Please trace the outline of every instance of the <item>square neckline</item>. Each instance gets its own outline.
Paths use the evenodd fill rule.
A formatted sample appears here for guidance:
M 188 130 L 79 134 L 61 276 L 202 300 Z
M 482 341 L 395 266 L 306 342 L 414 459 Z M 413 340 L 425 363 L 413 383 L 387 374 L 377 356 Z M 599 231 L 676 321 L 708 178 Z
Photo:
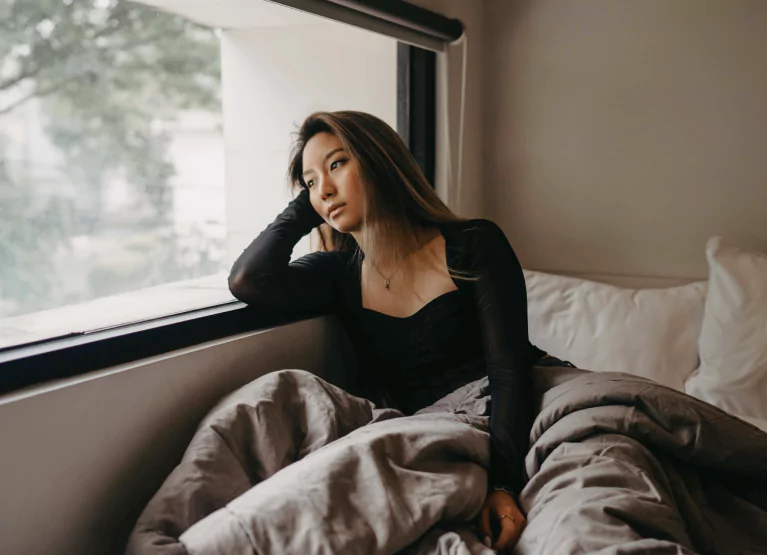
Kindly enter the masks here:
M 360 251 L 361 253 L 358 276 L 357 281 L 356 279 L 359 304 L 360 309 L 367 313 L 376 315 L 393 320 L 406 321 L 414 318 L 423 313 L 426 308 L 434 304 L 438 301 L 448 298 L 452 295 L 461 291 L 460 285 L 455 280 L 451 274 L 450 278 L 456 288 L 441 294 L 433 298 L 427 302 L 416 311 L 408 316 L 397 316 L 385 313 L 369 308 L 362 306 L 361 273 L 362 263 L 364 259 L 364 252 Z M 446 266 L 450 267 L 450 246 L 442 228 L 440 228 L 439 232 L 443 239 L 445 247 L 445 256 Z
M 460 289 L 454 289 L 441 294 L 433 298 L 412 314 L 407 316 L 395 316 L 362 306 L 359 308 L 367 313 L 381 316 L 388 319 L 405 321 L 414 318 L 424 312 L 429 307 L 439 301 L 448 297 L 452 294 L 460 292 Z

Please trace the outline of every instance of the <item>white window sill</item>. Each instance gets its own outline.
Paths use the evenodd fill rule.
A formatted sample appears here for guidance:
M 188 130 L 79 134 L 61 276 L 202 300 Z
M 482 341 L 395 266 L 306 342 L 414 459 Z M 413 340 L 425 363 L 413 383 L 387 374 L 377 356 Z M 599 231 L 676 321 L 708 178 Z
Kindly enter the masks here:
M 82 333 L 171 315 L 230 302 L 235 300 L 228 289 L 227 272 L 211 276 L 181 281 L 98 299 L 83 303 L 28 314 L 0 320 L 0 349 L 75 333 Z

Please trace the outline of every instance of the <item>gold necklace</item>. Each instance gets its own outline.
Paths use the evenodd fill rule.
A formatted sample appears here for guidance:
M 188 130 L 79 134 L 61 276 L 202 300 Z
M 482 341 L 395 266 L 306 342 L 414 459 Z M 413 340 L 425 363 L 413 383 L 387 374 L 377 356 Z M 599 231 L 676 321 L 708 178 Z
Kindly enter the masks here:
M 371 264 L 376 271 L 384 278 L 385 282 L 385 288 L 387 292 L 390 291 L 390 279 L 396 275 L 399 271 L 399 270 L 396 271 L 387 278 L 375 265 Z
M 390 290 L 390 279 L 396 275 L 400 270 L 395 271 L 392 275 L 387 278 L 376 266 L 371 263 L 371 264 L 376 271 L 384 278 L 386 291 L 389 292 Z

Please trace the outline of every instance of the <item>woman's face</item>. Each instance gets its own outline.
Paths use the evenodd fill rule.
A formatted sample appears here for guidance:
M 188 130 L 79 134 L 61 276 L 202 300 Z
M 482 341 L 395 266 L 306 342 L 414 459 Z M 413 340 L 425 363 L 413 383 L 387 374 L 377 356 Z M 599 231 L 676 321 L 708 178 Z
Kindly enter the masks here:
M 303 179 L 310 193 L 311 202 L 314 208 L 333 228 L 342 233 L 348 233 L 359 230 L 362 226 L 363 212 L 362 186 L 359 179 L 357 162 L 344 149 L 336 136 L 327 132 L 321 132 L 312 137 L 305 146 L 303 154 Z M 343 207 L 335 211 L 336 206 Z

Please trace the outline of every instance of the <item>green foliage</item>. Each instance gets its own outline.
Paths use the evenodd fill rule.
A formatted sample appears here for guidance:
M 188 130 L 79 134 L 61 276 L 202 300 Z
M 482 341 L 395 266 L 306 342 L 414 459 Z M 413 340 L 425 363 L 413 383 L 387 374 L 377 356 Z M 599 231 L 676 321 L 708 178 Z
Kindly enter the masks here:
M 26 312 L 47 308 L 49 300 L 55 295 L 55 277 L 50 275 L 49 266 L 50 254 L 62 247 L 66 248 L 68 244 L 63 238 L 67 237 L 71 224 L 71 207 L 63 198 L 55 197 L 36 203 L 30 184 L 24 183 L 14 183 L 10 181 L 5 165 L 0 155 L 0 301 L 6 300 L 0 304 L 0 316 L 5 312 L 19 312 L 22 306 Z M 4 309 L 3 304 L 11 305 Z
M 148 199 L 153 211 L 150 223 L 142 219 L 142 232 L 155 227 L 167 234 L 158 241 L 164 250 L 163 272 L 151 272 L 153 284 L 200 272 L 183 261 L 177 237 L 168 235 L 172 205 L 169 184 L 175 170 L 168 158 L 169 135 L 158 122 L 172 123 L 178 112 L 185 109 L 220 111 L 220 66 L 219 41 L 215 31 L 183 18 L 126 0 L 0 0 L 0 300 L 16 306 L 4 309 L 0 301 L 0 315 L 27 312 L 62 303 L 56 295 L 56 276 L 51 274 L 52 255 L 66 249 L 72 236 L 98 233 L 103 227 L 102 189 L 107 177 L 118 175 Z M 66 162 L 58 170 L 61 179 L 72 185 L 68 190 L 47 190 L 32 181 L 3 153 L 3 118 L 34 99 L 40 99 L 45 120 L 44 127 L 47 137 L 62 153 Z

